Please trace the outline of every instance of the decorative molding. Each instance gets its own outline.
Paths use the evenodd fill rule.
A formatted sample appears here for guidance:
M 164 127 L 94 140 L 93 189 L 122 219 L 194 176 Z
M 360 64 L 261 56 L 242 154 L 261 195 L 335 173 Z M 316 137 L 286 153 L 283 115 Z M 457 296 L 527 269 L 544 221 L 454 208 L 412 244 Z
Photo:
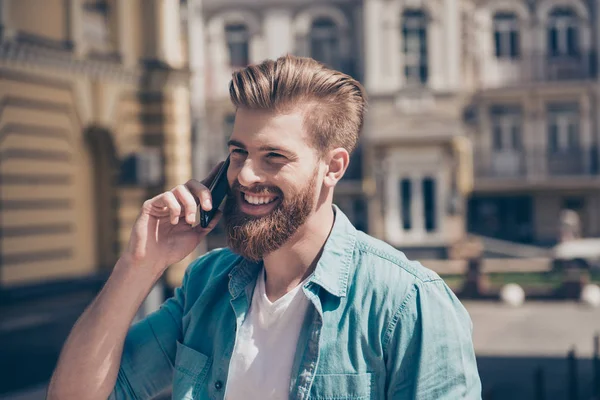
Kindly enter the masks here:
M 0 208 L 2 212 L 9 211 L 38 210 L 71 210 L 73 205 L 72 199 L 36 199 L 34 200 L 24 199 L 18 200 L 0 200 Z
M 216 38 L 224 34 L 224 29 L 227 24 L 242 24 L 248 27 L 250 36 L 258 36 L 262 34 L 262 24 L 257 14 L 247 10 L 235 10 L 237 11 L 227 10 L 228 11 L 221 12 L 214 15 L 208 20 L 207 27 L 207 32 L 211 38 Z
M 52 39 L 42 36 L 20 31 L 16 31 L 13 36 L 13 40 L 19 43 L 19 44 L 32 45 L 45 48 L 58 50 L 71 52 L 74 48 L 74 43 L 69 40 L 58 40 Z
M 19 134 L 28 136 L 48 138 L 63 139 L 71 144 L 71 135 L 69 130 L 63 128 L 49 127 L 39 125 L 20 123 L 9 123 L 0 128 L 0 143 L 4 140 L 5 136 L 12 134 Z
M 73 225 L 70 223 L 55 223 L 53 224 L 33 225 L 10 227 L 4 227 L 0 233 L 0 238 L 28 237 L 42 235 L 52 235 L 65 234 L 74 232 Z
M 72 87 L 69 81 L 51 77 L 53 78 L 42 76 L 37 74 L 25 73 L 11 69 L 4 68 L 0 68 L 0 79 L 4 79 L 13 81 L 17 81 L 30 84 L 41 85 L 51 88 L 71 92 Z
M 555 7 L 563 7 L 572 8 L 579 18 L 587 24 L 591 24 L 590 11 L 586 6 L 583 1 L 579 0 L 544 0 L 538 7 L 537 12 L 537 16 L 544 26 L 546 24 L 550 13 Z
M 25 67 L 53 69 L 69 74 L 87 75 L 93 78 L 135 84 L 139 83 L 143 71 L 139 69 L 127 69 L 118 63 L 110 61 L 93 59 L 94 60 L 86 59 L 80 60 L 74 59 L 71 51 L 67 51 L 63 49 L 47 47 L 38 43 L 24 43 L 21 41 L 11 41 L 0 42 L 0 65 L 6 62 L 13 63 L 20 68 Z
M 6 173 L 1 175 L 0 176 L 0 181 L 2 185 L 13 185 L 26 186 L 30 185 L 34 186 L 39 185 L 69 185 L 73 184 L 74 180 L 72 175 L 66 174 L 12 174 Z
M 70 152 L 49 150 L 16 148 L 9 148 L 11 149 L 6 149 L 0 152 L 0 162 L 3 162 L 9 159 L 32 160 L 61 162 L 70 163 L 72 160 L 72 155 Z
M 56 249 L 39 251 L 31 251 L 26 253 L 8 254 L 4 254 L 2 258 L 3 266 L 9 267 L 10 266 L 27 263 L 39 261 L 64 260 L 71 259 L 73 255 L 73 248 L 60 248 Z
M 310 32 L 312 23 L 315 19 L 324 17 L 329 18 L 333 21 L 337 28 L 345 34 L 347 34 L 350 29 L 350 24 L 347 17 L 342 10 L 330 5 L 313 5 L 315 6 L 310 6 L 304 9 L 294 18 L 293 25 L 295 34 L 301 36 L 308 36 Z
M 477 9 L 477 14 L 485 13 L 487 17 L 492 20 L 494 15 L 498 12 L 514 12 L 519 19 L 526 24 L 530 24 L 532 19 L 532 15 L 529 8 L 523 3 L 509 0 L 489 0 Z
M 71 120 L 75 122 L 77 127 L 82 125 L 79 116 L 71 106 L 67 103 L 59 103 L 41 100 L 36 100 L 29 98 L 10 95 L 0 99 L 0 117 L 7 106 L 12 106 L 45 111 L 59 112 L 68 116 Z

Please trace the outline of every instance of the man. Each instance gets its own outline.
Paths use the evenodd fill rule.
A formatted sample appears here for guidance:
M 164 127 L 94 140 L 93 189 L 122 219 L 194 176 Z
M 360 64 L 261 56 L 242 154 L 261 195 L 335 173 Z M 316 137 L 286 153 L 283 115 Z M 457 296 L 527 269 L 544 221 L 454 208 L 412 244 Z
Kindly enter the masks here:
M 169 266 L 188 255 L 217 223 L 217 217 L 206 230 L 193 225 L 198 202 L 205 211 L 213 207 L 207 186 L 215 172 L 202 183 L 192 180 L 145 202 L 132 231 L 130 242 L 102 291 L 78 321 L 66 343 L 49 388 L 49 399 L 151 398 L 172 385 L 173 398 L 178 399 L 461 399 L 479 399 L 481 390 L 471 338 L 472 323 L 466 311 L 440 277 L 384 243 L 356 230 L 332 201 L 335 186 L 343 176 L 361 130 L 366 102 L 362 86 L 350 77 L 307 58 L 288 56 L 234 72 L 229 95 L 238 112 L 229 146 L 231 163 L 227 175 L 231 189 L 223 213 L 230 248 L 212 251 L 189 265 L 181 287 L 158 311 L 130 328 L 134 315 L 155 282 Z

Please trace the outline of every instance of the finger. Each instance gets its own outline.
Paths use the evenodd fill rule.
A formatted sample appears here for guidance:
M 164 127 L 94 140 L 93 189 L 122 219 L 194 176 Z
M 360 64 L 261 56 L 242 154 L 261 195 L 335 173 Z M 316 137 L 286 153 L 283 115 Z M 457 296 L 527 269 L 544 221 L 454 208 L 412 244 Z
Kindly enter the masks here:
M 179 185 L 172 190 L 172 191 L 179 203 L 183 205 L 182 212 L 185 217 L 185 220 L 190 224 L 195 223 L 197 206 L 196 200 L 192 194 L 189 190 L 185 185 Z
M 224 161 L 221 161 L 215 166 L 213 168 L 206 178 L 200 182 L 202 184 L 207 187 L 209 187 L 211 182 L 213 181 L 222 165 L 224 164 Z
M 171 224 L 175 225 L 178 223 L 180 214 L 181 214 L 182 208 L 181 204 L 177 200 L 174 194 L 170 191 L 163 193 L 163 200 L 169 210 Z
M 201 224 L 198 224 L 195 228 L 198 233 L 202 233 L 206 234 L 211 231 L 212 231 L 219 221 L 222 215 L 222 211 L 218 210 L 219 211 L 216 211 L 211 221 L 207 227 L 206 228 L 202 228 Z
M 208 211 L 212 210 L 212 197 L 209 189 L 205 185 L 201 183 L 196 180 L 189 180 L 185 185 L 191 194 L 197 198 L 200 205 L 203 210 Z

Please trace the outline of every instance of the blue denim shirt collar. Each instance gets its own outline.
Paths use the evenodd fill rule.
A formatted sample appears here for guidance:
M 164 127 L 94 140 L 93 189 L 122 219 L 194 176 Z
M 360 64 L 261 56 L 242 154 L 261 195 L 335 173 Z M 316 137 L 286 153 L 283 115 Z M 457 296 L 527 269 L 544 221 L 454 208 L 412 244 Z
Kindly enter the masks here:
M 334 224 L 325 245 L 321 256 L 309 281 L 315 283 L 333 295 L 339 297 L 345 297 L 347 292 L 351 260 L 356 242 L 356 230 L 347 217 L 337 206 L 333 205 L 335 216 Z M 262 266 L 262 262 L 252 262 L 241 257 L 229 274 L 229 290 L 232 298 L 237 298 L 251 282 L 255 280 Z
M 345 297 L 347 293 L 352 256 L 353 254 L 356 242 L 356 230 L 347 217 L 337 206 L 333 205 L 335 216 L 334 225 L 326 242 L 321 256 L 317 264 L 311 281 L 314 282 L 333 295 L 339 297 Z

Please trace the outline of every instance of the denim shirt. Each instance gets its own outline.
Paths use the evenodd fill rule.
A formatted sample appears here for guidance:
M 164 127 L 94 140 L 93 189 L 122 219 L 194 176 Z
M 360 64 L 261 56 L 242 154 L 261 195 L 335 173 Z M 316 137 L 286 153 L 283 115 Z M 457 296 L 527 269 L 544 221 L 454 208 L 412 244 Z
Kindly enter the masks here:
M 334 205 L 336 215 L 334 225 L 314 272 L 301 289 L 311 302 L 300 333 L 291 375 L 290 399 L 481 399 L 481 388 L 472 341 L 472 324 L 468 313 L 453 293 L 437 274 L 408 259 L 396 249 L 355 229 L 345 215 Z M 238 331 L 248 310 L 261 264 L 248 262 L 226 248 L 209 252 L 189 265 L 181 287 L 156 312 L 131 327 L 126 339 L 116 384 L 111 399 L 142 399 L 151 398 L 172 385 L 173 399 L 223 399 L 230 361 Z

